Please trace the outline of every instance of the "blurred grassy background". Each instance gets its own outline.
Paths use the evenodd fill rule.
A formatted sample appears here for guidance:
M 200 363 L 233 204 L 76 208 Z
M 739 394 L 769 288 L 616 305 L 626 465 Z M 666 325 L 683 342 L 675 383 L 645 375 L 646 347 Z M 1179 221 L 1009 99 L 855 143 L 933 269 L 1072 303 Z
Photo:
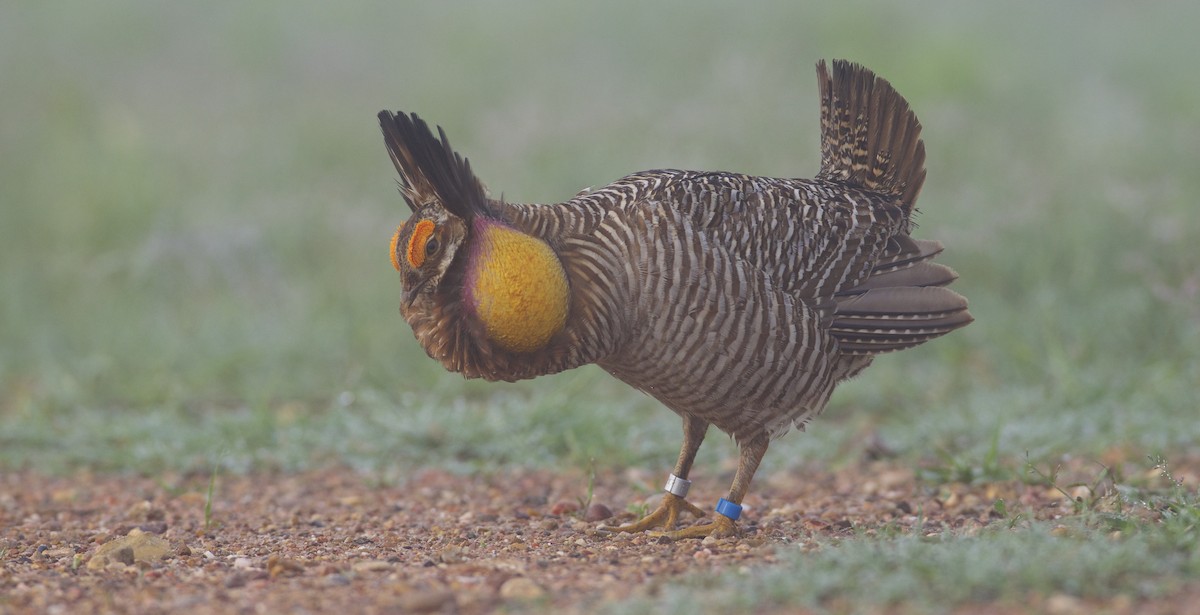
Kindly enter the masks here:
M 989 5 L 943 2 L 726 5 L 714 2 L 639 3 L 623 1 L 577 5 L 474 1 L 403 6 L 383 2 L 3 3 L 0 12 L 0 468 L 121 470 L 291 468 L 337 462 L 396 476 L 421 463 L 473 469 L 514 464 L 641 464 L 657 476 L 675 457 L 680 435 L 676 417 L 593 367 L 514 386 L 467 383 L 424 357 L 397 312 L 398 282 L 385 254 L 389 234 L 406 215 L 373 115 L 381 108 L 415 111 L 445 128 L 493 191 L 513 200 L 554 201 L 644 168 L 672 167 L 811 177 L 818 165 L 815 61 L 839 56 L 861 62 L 896 84 L 924 123 L 930 176 L 921 199 L 921 236 L 942 239 L 978 321 L 968 329 L 915 351 L 887 357 L 841 392 L 807 433 L 788 436 L 766 460 L 765 471 L 857 457 L 874 432 L 901 455 L 975 466 L 983 459 L 1097 454 L 1112 449 L 1179 455 L 1200 453 L 1195 386 L 1200 380 L 1200 215 L 1200 82 L 1196 3 L 1024 2 Z M 732 446 L 716 435 L 702 453 L 702 469 L 732 455 Z

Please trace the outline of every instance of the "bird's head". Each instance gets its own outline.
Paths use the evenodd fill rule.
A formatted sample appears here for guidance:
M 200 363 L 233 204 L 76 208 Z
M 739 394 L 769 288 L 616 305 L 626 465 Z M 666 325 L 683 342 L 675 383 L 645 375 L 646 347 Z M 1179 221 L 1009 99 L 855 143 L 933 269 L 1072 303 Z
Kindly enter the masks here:
M 402 309 L 406 311 L 414 309 L 428 309 L 441 282 L 467 236 L 467 227 L 464 221 L 436 203 L 419 208 L 413 216 L 398 227 L 392 238 L 390 247 L 392 264 L 401 275 L 402 291 Z
M 440 127 L 438 138 L 417 115 L 383 111 L 379 115 L 387 147 L 400 176 L 400 190 L 414 214 L 396 230 L 391 243 L 391 262 L 400 273 L 403 290 L 401 311 L 421 340 L 418 323 L 427 322 L 449 305 L 461 305 L 463 315 L 482 328 L 482 336 L 498 349 L 520 353 L 541 350 L 563 328 L 569 308 L 567 277 L 556 253 L 545 240 L 519 231 L 491 211 L 481 183 L 473 174 L 468 161 L 454 152 Z
M 426 310 L 431 307 L 435 294 L 459 251 L 467 239 L 471 223 L 476 216 L 486 213 L 487 200 L 482 185 L 472 172 L 468 161 L 454 152 L 444 132 L 438 128 L 440 138 L 434 136 L 428 125 L 415 114 L 381 111 L 379 117 L 387 148 L 399 175 L 400 191 L 414 214 L 397 228 L 391 242 L 391 261 L 400 274 L 403 288 L 402 311 Z

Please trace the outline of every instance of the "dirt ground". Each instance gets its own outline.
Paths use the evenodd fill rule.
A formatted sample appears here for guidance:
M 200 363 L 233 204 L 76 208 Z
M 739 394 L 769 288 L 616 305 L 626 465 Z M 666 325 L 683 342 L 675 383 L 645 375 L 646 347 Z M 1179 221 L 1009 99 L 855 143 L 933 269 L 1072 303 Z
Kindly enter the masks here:
M 915 479 L 913 466 L 891 461 L 866 461 L 854 467 L 760 476 L 747 499 L 741 539 L 670 542 L 650 535 L 607 534 L 599 526 L 633 520 L 632 507 L 657 504 L 659 477 L 638 471 L 597 475 L 592 505 L 583 508 L 589 478 L 579 473 L 528 472 L 468 478 L 437 470 L 421 470 L 399 486 L 373 485 L 370 478 L 342 468 L 298 474 L 221 475 L 217 479 L 209 525 L 204 521 L 209 477 L 168 475 L 155 478 L 84 474 L 54 478 L 29 471 L 4 473 L 0 480 L 0 612 L 436 612 L 481 613 L 532 606 L 588 612 L 601 601 L 654 592 L 680 574 L 772 565 L 778 546 L 789 542 L 816 549 L 814 538 L 910 529 L 922 522 L 926 533 L 972 532 L 997 520 L 996 497 L 1048 519 L 1070 513 L 1070 502 L 1056 490 L 1015 481 L 972 486 L 949 484 L 936 486 Z M 1055 612 L 1170 612 L 1172 604 L 1085 604 L 1065 596 L 1032 597 Z M 691 500 L 706 508 L 720 496 L 726 477 L 708 477 L 694 485 Z M 1023 609 L 991 606 L 982 612 L 1008 613 Z

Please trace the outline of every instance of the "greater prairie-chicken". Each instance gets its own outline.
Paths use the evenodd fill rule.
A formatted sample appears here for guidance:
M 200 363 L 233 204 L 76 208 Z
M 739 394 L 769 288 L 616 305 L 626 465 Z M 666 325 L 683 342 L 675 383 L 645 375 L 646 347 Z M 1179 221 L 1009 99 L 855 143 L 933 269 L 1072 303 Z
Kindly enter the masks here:
M 924 148 L 916 115 L 888 82 L 857 64 L 834 60 L 831 72 L 822 60 L 817 67 L 821 104 L 821 168 L 814 179 L 781 179 L 720 172 L 657 170 L 636 173 L 557 205 L 517 204 L 489 198 L 466 160 L 455 152 L 439 127 L 440 140 L 416 114 L 380 112 L 385 144 L 400 175 L 400 191 L 414 213 L 392 238 L 391 257 L 402 284 L 401 312 L 429 356 L 468 378 L 514 381 L 594 363 L 682 416 L 684 442 L 659 509 L 618 531 L 673 530 L 682 512 L 705 514 L 686 500 L 689 470 L 710 424 L 732 436 L 740 450 L 739 466 L 727 496 L 718 502 L 713 522 L 669 533 L 675 538 L 736 534 L 741 502 L 770 441 L 822 412 L 836 384 L 866 368 L 877 354 L 913 347 L 972 322 L 965 298 L 944 287 L 958 277 L 954 271 L 931 260 L 943 250 L 940 242 L 910 238 L 914 204 L 925 177 Z

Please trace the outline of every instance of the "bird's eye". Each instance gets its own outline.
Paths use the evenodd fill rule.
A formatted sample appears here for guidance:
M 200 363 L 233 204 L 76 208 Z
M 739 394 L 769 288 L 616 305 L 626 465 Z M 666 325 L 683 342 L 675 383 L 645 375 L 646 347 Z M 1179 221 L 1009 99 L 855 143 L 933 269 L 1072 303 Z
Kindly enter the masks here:
M 426 244 L 425 249 L 427 256 L 432 256 L 436 254 L 440 248 L 440 243 L 436 237 L 430 237 Z

